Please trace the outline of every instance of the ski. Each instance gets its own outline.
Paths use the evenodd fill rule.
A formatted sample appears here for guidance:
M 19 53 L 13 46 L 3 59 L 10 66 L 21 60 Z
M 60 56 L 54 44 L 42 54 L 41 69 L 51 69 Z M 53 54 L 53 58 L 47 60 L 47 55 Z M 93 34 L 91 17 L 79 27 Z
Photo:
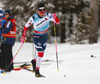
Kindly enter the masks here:
M 18 64 L 25 63 L 30 63 L 30 61 L 26 61 L 28 62 L 14 62 L 14 64 Z M 55 60 L 50 60 L 46 59 L 48 60 L 42 60 L 42 62 L 51 62 Z
M 34 73 L 36 72 L 32 70 L 28 68 L 27 69 L 24 65 L 23 67 L 20 67 L 23 69 L 29 71 L 33 73 Z
M 14 62 L 14 64 L 18 64 L 27 63 L 32 63 L 29 61 L 25 62 Z M 42 60 L 42 62 L 56 62 L 56 61 L 47 59 L 48 60 Z M 60 63 L 64 61 L 63 60 L 59 60 L 58 62 Z
M 32 67 L 32 66 L 31 62 L 14 62 L 14 64 L 19 64 L 15 66 L 14 65 L 14 70 L 17 71 L 21 70 L 23 68 L 19 67 L 23 65 L 26 66 L 28 67 L 26 68 Z M 42 65 L 50 65 L 52 61 L 53 62 L 57 62 L 56 61 L 47 59 L 48 60 L 42 60 L 43 64 L 42 62 Z M 64 60 L 59 60 L 59 63 L 62 63 L 63 61 Z M 47 62 L 49 63 L 46 63 Z
M 19 68 L 15 68 L 12 70 L 17 71 L 18 71 L 22 69 L 20 66 Z
M 27 67 L 32 67 L 32 64 L 24 63 L 24 64 L 28 64 Z M 50 65 L 51 63 L 44 63 L 40 65 Z M 20 68 L 20 65 L 15 65 L 14 68 Z M 22 63 L 23 64 L 23 63 Z
M 22 69 L 22 66 L 26 66 L 23 68 L 27 68 L 25 69 L 29 68 L 29 65 L 31 64 L 25 64 L 27 63 L 17 66 L 14 66 L 14 70 L 13 68 L 14 71 L 18 71 Z
M 23 69 L 33 73 L 34 73 L 36 72 L 28 68 L 25 68 L 31 64 L 25 64 L 20 66 L 22 69 L 23 67 Z M 36 77 L 39 78 L 43 77 L 44 79 L 45 77 L 45 76 L 41 74 L 41 77 Z
M 30 67 L 31 66 L 33 65 L 29 64 L 26 63 L 18 66 L 14 66 L 14 67 L 18 67 L 19 68 L 14 68 L 15 71 L 18 71 L 22 69 L 26 70 L 30 72 L 35 73 L 35 71 L 31 70 Z M 40 76 L 42 77 L 36 77 L 39 78 L 43 77 L 44 78 L 46 77 L 43 75 Z
M 24 67 L 28 68 L 32 67 L 32 64 L 29 64 L 25 63 L 23 64 L 14 66 L 14 70 L 21 69 L 22 67 L 20 66 L 26 66 Z

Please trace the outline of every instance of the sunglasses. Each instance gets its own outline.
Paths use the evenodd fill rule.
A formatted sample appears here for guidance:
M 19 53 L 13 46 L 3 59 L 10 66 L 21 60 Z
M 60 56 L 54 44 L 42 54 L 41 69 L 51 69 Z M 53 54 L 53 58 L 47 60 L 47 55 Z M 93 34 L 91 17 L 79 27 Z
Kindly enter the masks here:
M 47 9 L 39 9 L 39 11 L 45 11 Z
M 7 15 L 9 14 L 4 14 Z
M 3 15 L 8 15 L 8 13 L 6 13 Z

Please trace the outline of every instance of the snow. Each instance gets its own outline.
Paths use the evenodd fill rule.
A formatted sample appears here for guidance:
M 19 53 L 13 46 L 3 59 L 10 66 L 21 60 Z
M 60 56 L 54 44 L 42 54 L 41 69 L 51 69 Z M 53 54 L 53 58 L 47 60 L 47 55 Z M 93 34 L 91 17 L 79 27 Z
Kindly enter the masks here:
M 0 8 L 4 7 L 4 6 L 0 1 Z
M 4 74 L 6 75 L 0 74 L 0 84 L 100 84 L 100 49 L 100 43 L 95 44 L 91 45 L 90 44 L 80 45 L 71 45 L 67 43 L 63 44 L 58 44 L 58 48 L 59 66 L 59 71 L 57 71 L 56 57 L 55 46 L 55 44 L 48 44 L 46 49 L 45 54 L 43 58 L 43 60 L 50 59 L 50 60 L 54 60 L 54 62 L 42 62 L 40 70 L 40 73 L 46 76 L 46 78 L 35 78 L 35 77 L 34 73 L 32 73 L 22 69 L 23 70 L 17 71 L 13 71 L 9 73 Z M 35 51 L 34 50 L 34 45 L 31 43 L 25 43 L 17 55 L 14 61 L 15 62 L 31 61 L 34 56 L 31 56 L 35 54 L 31 52 Z M 16 43 L 13 49 L 13 54 L 15 55 L 17 51 L 21 45 L 21 43 L 17 42 Z M 94 57 L 91 57 L 91 55 L 94 55 Z

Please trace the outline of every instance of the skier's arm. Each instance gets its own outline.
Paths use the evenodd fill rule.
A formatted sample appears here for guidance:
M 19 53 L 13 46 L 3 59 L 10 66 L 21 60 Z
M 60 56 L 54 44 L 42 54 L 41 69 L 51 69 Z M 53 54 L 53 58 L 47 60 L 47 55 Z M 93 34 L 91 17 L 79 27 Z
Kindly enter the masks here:
M 54 21 L 55 23 L 59 24 L 60 22 L 58 18 L 55 13 L 51 14 L 50 13 L 48 14 L 50 21 Z
M 22 43 L 24 43 L 27 31 L 29 26 L 34 23 L 33 17 L 31 17 L 25 25 L 23 33 L 21 40 Z
M 23 35 L 25 38 L 27 30 L 30 25 L 34 23 L 33 17 L 31 17 L 27 23 L 26 23 L 24 28 Z

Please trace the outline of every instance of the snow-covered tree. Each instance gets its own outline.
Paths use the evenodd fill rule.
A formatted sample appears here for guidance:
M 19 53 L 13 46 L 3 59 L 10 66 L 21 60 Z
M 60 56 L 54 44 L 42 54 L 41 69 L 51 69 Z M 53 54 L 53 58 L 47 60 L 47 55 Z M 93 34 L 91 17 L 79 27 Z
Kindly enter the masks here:
M 92 20 L 96 22 L 96 19 L 95 20 L 94 19 L 95 17 L 91 14 L 98 14 L 96 13 L 91 13 L 94 11 L 89 11 L 85 8 L 88 7 L 89 9 L 89 0 L 2 0 L 3 4 L 5 5 L 4 7 L 5 11 L 6 9 L 10 9 L 15 17 L 15 18 L 17 22 L 17 41 L 20 41 L 20 37 L 21 38 L 24 26 L 28 20 L 33 14 L 37 12 L 37 4 L 40 3 L 44 3 L 47 9 L 46 10 L 51 13 L 55 12 L 59 18 L 60 20 L 60 24 L 58 25 L 56 25 L 57 33 L 57 41 L 60 36 L 60 38 L 59 42 L 64 43 L 62 42 L 66 42 L 66 39 L 69 38 L 73 44 L 75 40 L 75 43 L 84 43 L 84 40 L 88 39 L 90 44 L 91 41 L 92 43 L 93 38 L 91 37 L 93 37 L 92 33 L 89 30 L 90 26 L 93 22 L 90 21 Z M 52 43 L 52 38 L 54 35 L 53 23 L 50 23 L 50 28 L 48 34 L 48 41 Z M 28 29 L 27 36 L 27 41 L 30 42 L 33 40 L 32 37 L 34 29 L 32 26 Z M 90 9 L 95 10 L 96 8 L 96 6 L 93 5 L 94 7 Z M 96 35 L 95 38 L 97 36 L 96 32 L 93 34 Z M 96 15 L 96 18 L 97 18 L 98 15 Z M 97 26 L 94 27 L 92 26 L 94 28 L 96 27 L 97 29 Z M 90 34 L 91 33 L 91 35 L 87 35 Z M 96 1 L 98 0 L 93 0 Z M 93 3 L 92 1 L 91 3 Z M 92 41 L 91 39 L 92 38 Z M 78 41 L 80 42 L 77 42 Z
M 10 0 L 3 0 L 3 4 L 6 5 L 4 7 L 5 11 L 6 9 L 10 9 L 15 17 L 15 18 L 17 22 L 17 41 L 19 41 L 22 35 L 22 34 L 24 27 L 24 26 L 30 17 L 37 12 L 37 5 L 40 3 L 44 3 L 48 9 L 47 11 L 50 10 L 52 10 L 52 6 L 53 8 L 52 4 L 46 2 L 49 0 L 12 0 L 14 1 Z M 26 38 L 27 36 L 26 40 L 27 39 L 26 41 L 30 42 L 34 39 L 32 39 L 33 31 L 33 26 L 30 26 L 30 27 L 28 30 Z
M 80 10 L 82 6 L 81 7 L 82 3 L 81 5 L 81 0 L 53 0 L 54 7 L 55 5 L 54 11 L 58 13 L 60 20 L 60 21 L 61 22 L 59 26 L 58 24 L 59 28 L 59 30 L 57 26 L 57 29 L 60 31 L 56 33 L 59 34 L 60 34 L 60 41 L 61 43 L 66 42 L 66 33 L 67 29 L 66 24 L 67 22 L 66 21 L 67 17 L 69 17 L 68 22 L 69 20 L 69 26 L 68 24 L 69 30 L 69 32 L 72 33 L 70 28 L 72 27 L 72 23 L 73 19 L 72 21 L 72 15 L 75 11 L 77 14 Z M 53 29 L 52 32 L 54 32 Z
M 77 18 L 77 22 L 76 23 L 72 28 L 73 35 L 72 33 L 70 42 L 73 44 L 76 44 L 74 43 L 79 44 L 88 43 L 89 41 L 89 36 L 90 28 L 91 30 L 90 24 L 92 21 L 92 17 L 89 11 L 86 11 L 84 8 L 79 14 Z
M 81 13 L 78 13 L 77 21 L 75 25 L 74 24 L 72 28 L 73 34 L 71 36 L 71 42 L 74 43 L 88 43 L 92 44 L 93 43 L 97 43 L 98 39 L 98 1 L 96 0 L 90 0 L 90 9 L 85 6 L 84 7 L 80 12 Z

